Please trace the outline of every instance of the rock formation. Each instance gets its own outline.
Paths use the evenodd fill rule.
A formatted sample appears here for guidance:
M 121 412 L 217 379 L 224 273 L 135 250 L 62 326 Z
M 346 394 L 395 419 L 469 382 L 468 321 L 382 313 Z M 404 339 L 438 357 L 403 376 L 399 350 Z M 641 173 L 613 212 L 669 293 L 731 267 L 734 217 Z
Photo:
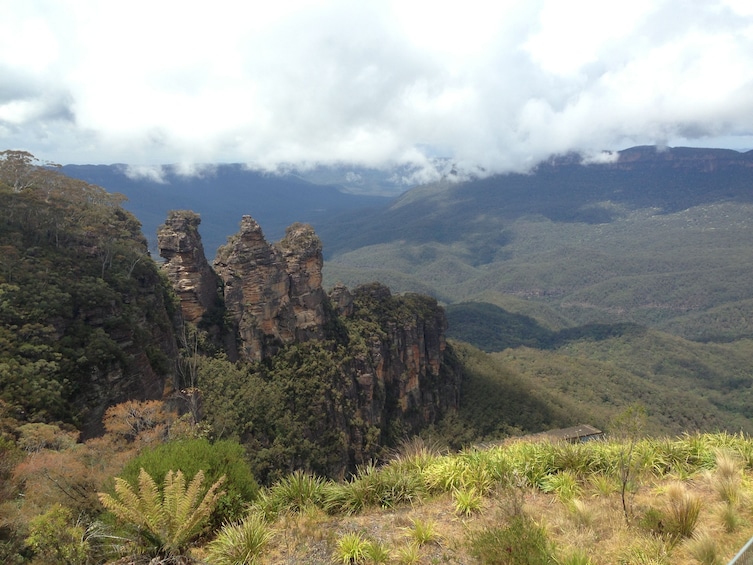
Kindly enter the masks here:
M 249 216 L 243 216 L 239 233 L 229 239 L 228 243 L 218 250 L 214 266 L 224 285 L 225 305 L 237 337 L 239 358 L 249 361 L 257 361 L 274 354 L 282 345 L 323 336 L 323 327 L 326 320 L 323 305 L 325 295 L 321 287 L 322 277 L 321 273 L 322 263 L 321 243 L 311 227 L 297 224 L 289 228 L 285 239 L 276 246 L 270 245 L 265 239 L 258 223 Z
M 217 306 L 219 281 L 206 259 L 198 228 L 201 221 L 199 215 L 189 211 L 171 211 L 165 222 L 158 230 L 158 243 L 160 256 L 167 260 L 162 267 L 179 298 L 183 319 L 188 322 L 198 324 L 204 316 Z
M 352 291 L 338 283 L 328 297 L 322 288 L 322 243 L 310 226 L 296 223 L 289 227 L 284 238 L 274 245 L 267 242 L 258 223 L 248 215 L 242 218 L 239 232 L 217 251 L 213 272 L 206 263 L 197 232 L 198 216 L 184 212 L 173 212 L 160 231 L 160 254 L 167 259 L 165 270 L 178 289 L 184 318 L 194 322 L 208 311 L 211 292 L 218 288 L 215 275 L 219 280 L 228 335 L 226 351 L 230 360 L 259 361 L 273 356 L 286 345 L 314 340 L 325 340 L 340 361 L 336 400 L 331 399 L 326 418 L 321 413 L 316 421 L 326 428 L 309 430 L 312 442 L 321 441 L 333 425 L 348 442 L 339 464 L 351 468 L 376 456 L 379 446 L 392 444 L 434 422 L 447 411 L 459 405 L 460 375 L 446 364 L 445 332 L 447 323 L 444 311 L 433 298 L 411 294 L 394 297 L 388 288 L 378 283 L 361 286 Z
M 367 336 L 368 349 L 365 355 L 355 355 L 352 371 L 358 384 L 359 417 L 386 432 L 389 423 L 399 423 L 405 433 L 414 433 L 434 422 L 448 410 L 459 406 L 460 378 L 447 368 L 445 360 L 447 320 L 444 311 L 432 297 L 414 294 L 394 297 L 388 288 L 378 283 L 356 287 L 351 298 L 361 311 L 380 312 L 376 320 L 381 331 Z M 383 437 L 384 443 L 389 443 L 389 438 Z

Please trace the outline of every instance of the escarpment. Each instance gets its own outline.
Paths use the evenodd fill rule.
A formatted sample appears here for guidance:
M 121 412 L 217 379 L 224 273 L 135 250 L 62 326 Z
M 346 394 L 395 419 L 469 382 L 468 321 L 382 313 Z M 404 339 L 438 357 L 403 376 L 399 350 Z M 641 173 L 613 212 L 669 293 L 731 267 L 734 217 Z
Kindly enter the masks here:
M 201 298 L 219 287 L 228 331 L 235 347 L 227 351 L 229 359 L 256 362 L 271 358 L 288 346 L 316 340 L 337 354 L 340 375 L 333 397 L 339 397 L 341 417 L 331 419 L 348 440 L 348 452 L 343 463 L 351 467 L 376 456 L 375 441 L 380 446 L 392 444 L 436 421 L 446 412 L 459 406 L 460 376 L 445 362 L 448 347 L 445 340 L 447 323 L 444 311 L 433 298 L 417 295 L 393 296 L 388 288 L 377 283 L 350 290 L 338 283 L 328 296 L 322 288 L 322 244 L 312 227 L 302 224 L 292 224 L 281 241 L 273 244 L 267 242 L 258 223 L 248 215 L 242 218 L 239 232 L 218 250 L 212 269 L 221 283 L 217 288 L 209 275 L 199 276 L 207 267 L 196 228 L 199 220 L 176 221 L 190 216 L 182 212 L 172 215 L 160 231 L 160 254 L 168 259 L 164 270 L 179 290 L 182 311 L 190 313 L 194 319 L 207 308 L 208 302 L 202 306 Z M 319 440 L 313 433 L 311 441 Z

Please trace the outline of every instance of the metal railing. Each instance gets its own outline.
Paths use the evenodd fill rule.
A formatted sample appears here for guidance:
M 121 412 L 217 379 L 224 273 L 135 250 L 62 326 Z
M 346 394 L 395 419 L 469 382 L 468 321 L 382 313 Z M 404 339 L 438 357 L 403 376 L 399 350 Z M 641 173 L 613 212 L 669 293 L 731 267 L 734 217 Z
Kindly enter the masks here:
M 753 565 L 753 538 L 751 538 L 745 545 L 729 563 L 728 565 Z

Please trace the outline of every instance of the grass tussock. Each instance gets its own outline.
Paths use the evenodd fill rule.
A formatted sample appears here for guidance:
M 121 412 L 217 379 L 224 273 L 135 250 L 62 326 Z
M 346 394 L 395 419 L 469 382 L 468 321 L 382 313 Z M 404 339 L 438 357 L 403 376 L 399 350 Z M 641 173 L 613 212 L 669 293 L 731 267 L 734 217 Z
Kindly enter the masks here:
M 504 445 L 444 455 L 419 448 L 405 451 L 384 465 L 368 464 L 347 482 L 333 482 L 298 473 L 265 490 L 255 506 L 269 531 L 276 532 L 255 558 L 261 564 L 306 562 L 315 565 L 336 563 L 461 564 L 562 564 L 583 565 L 716 563 L 728 561 L 753 533 L 747 529 L 753 521 L 753 509 L 746 502 L 753 484 L 753 472 L 744 455 L 752 452 L 749 439 L 741 435 L 711 434 L 665 439 L 648 439 L 635 442 L 635 475 L 630 494 L 636 520 L 625 521 L 619 488 L 621 443 L 610 440 L 572 446 L 542 442 L 515 441 Z

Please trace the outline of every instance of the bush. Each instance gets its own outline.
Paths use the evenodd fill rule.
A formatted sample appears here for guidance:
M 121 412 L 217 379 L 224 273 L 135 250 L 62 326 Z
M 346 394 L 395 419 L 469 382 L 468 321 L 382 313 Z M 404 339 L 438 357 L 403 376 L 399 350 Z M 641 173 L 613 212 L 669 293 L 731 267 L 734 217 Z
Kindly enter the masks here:
M 120 475 L 123 479 L 132 484 L 136 484 L 142 467 L 159 485 L 163 482 L 169 470 L 180 470 L 189 479 L 195 476 L 198 471 L 204 471 L 207 484 L 213 484 L 225 475 L 224 491 L 211 518 L 212 527 L 219 527 L 222 523 L 236 521 L 244 516 L 247 505 L 257 497 L 259 488 L 247 464 L 243 447 L 236 442 L 225 440 L 212 443 L 205 439 L 187 439 L 168 443 L 143 450 L 140 454 L 128 462 Z
M 506 527 L 485 529 L 471 536 L 471 554 L 479 560 L 483 565 L 552 565 L 556 563 L 551 542 L 547 538 L 545 531 L 527 516 L 514 516 Z
M 84 565 L 87 561 L 87 554 L 89 550 L 89 545 L 85 537 L 86 530 L 82 525 L 73 523 L 71 511 L 59 504 L 55 504 L 47 512 L 32 519 L 29 525 L 29 535 L 25 542 L 35 553 L 38 561 L 44 563 L 64 563 L 70 565 Z

